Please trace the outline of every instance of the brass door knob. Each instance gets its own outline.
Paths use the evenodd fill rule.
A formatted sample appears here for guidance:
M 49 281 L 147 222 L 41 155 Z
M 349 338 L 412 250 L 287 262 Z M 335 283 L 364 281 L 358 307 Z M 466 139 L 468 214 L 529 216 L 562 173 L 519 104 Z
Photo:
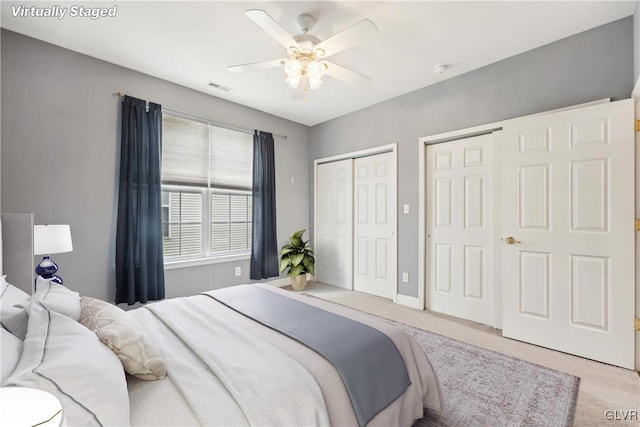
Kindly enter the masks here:
M 507 236 L 505 240 L 507 244 L 511 245 L 515 243 L 521 243 L 521 242 L 514 239 L 515 238 L 511 236 Z

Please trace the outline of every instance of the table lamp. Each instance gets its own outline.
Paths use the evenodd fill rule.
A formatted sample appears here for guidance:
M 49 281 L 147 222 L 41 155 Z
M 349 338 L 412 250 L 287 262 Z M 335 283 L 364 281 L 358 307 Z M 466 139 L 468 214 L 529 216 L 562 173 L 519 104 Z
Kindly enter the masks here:
M 61 277 L 55 274 L 59 266 L 50 259 L 50 254 L 63 253 L 72 251 L 73 249 L 69 225 L 34 225 L 34 255 L 44 255 L 42 260 L 35 269 L 35 273 L 43 278 L 62 285 L 63 281 Z

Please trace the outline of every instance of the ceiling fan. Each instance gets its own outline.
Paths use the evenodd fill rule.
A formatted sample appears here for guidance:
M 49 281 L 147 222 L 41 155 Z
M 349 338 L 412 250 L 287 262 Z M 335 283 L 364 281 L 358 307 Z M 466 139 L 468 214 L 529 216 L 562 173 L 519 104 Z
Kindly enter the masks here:
M 286 81 L 293 88 L 298 90 L 297 94 L 305 94 L 308 89 L 314 90 L 321 86 L 323 76 L 327 75 L 347 83 L 361 85 L 368 83 L 372 78 L 325 60 L 330 56 L 347 49 L 370 38 L 377 32 L 377 28 L 371 20 L 364 19 L 323 41 L 308 32 L 315 26 L 315 19 L 307 13 L 297 16 L 297 24 L 302 34 L 291 36 L 272 18 L 264 10 L 247 10 L 245 14 L 259 26 L 286 48 L 287 58 L 230 66 L 226 68 L 230 71 L 235 73 L 283 66 L 287 77 Z

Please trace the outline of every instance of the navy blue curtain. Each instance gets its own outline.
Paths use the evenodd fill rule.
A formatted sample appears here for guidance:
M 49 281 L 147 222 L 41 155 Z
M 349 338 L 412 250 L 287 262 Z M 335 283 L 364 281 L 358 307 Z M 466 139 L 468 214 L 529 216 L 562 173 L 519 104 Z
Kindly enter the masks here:
M 253 138 L 253 191 L 252 195 L 253 205 L 252 246 L 250 272 L 250 278 L 256 280 L 279 276 L 276 223 L 276 202 L 274 144 L 273 134 L 255 130 Z
M 151 300 L 157 300 L 165 298 L 162 235 L 161 198 L 161 105 L 147 102 L 125 95 L 122 105 L 120 171 L 116 242 L 116 303 L 124 303 L 133 304 L 139 301 L 145 303 Z

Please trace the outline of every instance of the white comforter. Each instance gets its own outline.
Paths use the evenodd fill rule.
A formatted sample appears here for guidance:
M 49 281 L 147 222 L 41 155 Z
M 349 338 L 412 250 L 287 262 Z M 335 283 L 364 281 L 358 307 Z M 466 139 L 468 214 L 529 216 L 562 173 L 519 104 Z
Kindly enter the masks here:
M 168 379 L 153 382 L 129 379 L 132 425 L 252 425 L 257 426 L 358 425 L 348 395 L 338 373 L 325 359 L 306 347 L 237 313 L 205 295 L 162 301 L 131 312 L 146 328 L 164 356 L 167 364 Z M 402 354 L 412 383 L 402 396 L 372 420 L 368 426 L 407 426 L 422 416 L 423 406 L 438 409 L 442 408 L 439 386 L 428 359 L 413 338 L 396 328 L 364 314 L 314 298 L 262 285 L 268 289 L 370 325 L 387 334 L 394 342 Z

